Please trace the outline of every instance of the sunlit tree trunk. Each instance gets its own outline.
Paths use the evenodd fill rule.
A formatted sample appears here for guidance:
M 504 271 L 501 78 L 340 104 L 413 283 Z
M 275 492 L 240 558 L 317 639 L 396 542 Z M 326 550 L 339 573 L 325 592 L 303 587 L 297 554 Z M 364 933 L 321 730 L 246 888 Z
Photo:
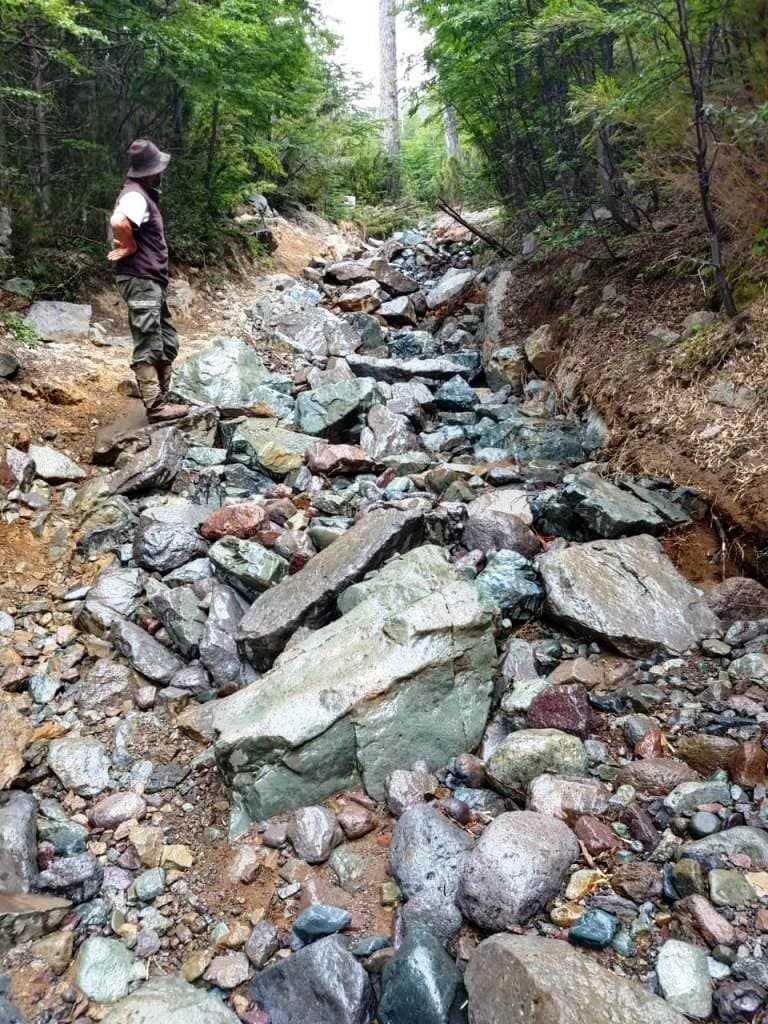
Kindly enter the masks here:
M 444 128 L 447 154 L 449 159 L 458 160 L 460 157 L 460 144 L 456 113 L 455 109 L 451 105 L 447 105 L 444 109 Z
M 388 194 L 395 199 L 400 193 L 400 165 L 401 147 L 398 90 L 397 59 L 397 33 L 394 0 L 379 0 L 380 93 L 380 106 L 379 115 L 382 122 L 382 140 L 384 155 L 387 162 Z

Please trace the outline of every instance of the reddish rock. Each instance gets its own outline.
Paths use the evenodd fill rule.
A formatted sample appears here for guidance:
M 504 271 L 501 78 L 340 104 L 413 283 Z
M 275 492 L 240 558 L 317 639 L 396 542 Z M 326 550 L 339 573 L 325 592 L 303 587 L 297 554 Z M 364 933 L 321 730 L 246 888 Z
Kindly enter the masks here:
M 630 784 L 638 790 L 655 796 L 666 795 L 683 782 L 699 780 L 699 775 L 690 766 L 675 758 L 653 758 L 628 763 L 620 768 L 615 779 L 616 786 Z
M 703 896 L 695 894 L 686 897 L 675 904 L 675 911 L 689 914 L 698 930 L 711 947 L 719 944 L 732 945 L 736 940 L 736 931 L 729 921 L 713 907 L 711 903 Z
M 727 626 L 737 621 L 749 621 L 768 617 L 768 589 L 752 578 L 732 577 L 712 588 L 705 596 L 706 601 L 710 608 Z
M 612 886 L 616 892 L 638 903 L 642 903 L 660 896 L 663 890 L 661 872 L 656 866 L 642 861 L 634 861 L 617 866 L 612 878 Z
M 272 548 L 285 531 L 283 527 L 278 526 L 270 521 L 265 524 L 258 532 L 256 536 L 256 540 L 265 547 Z
M 547 687 L 534 698 L 527 713 L 527 728 L 540 729 L 552 728 L 583 738 L 588 737 L 595 727 L 596 718 L 589 703 L 588 691 L 580 684 Z
M 351 840 L 358 839 L 366 835 L 375 829 L 378 823 L 376 815 L 370 810 L 354 802 L 350 802 L 344 806 L 336 817 L 346 837 Z
M 620 845 L 618 838 L 610 828 L 598 819 L 590 816 L 583 816 L 576 822 L 574 830 L 578 838 L 591 856 L 598 856 L 604 853 L 614 852 Z
M 251 502 L 244 502 L 222 507 L 208 517 L 200 527 L 200 533 L 206 539 L 213 542 L 228 536 L 244 539 L 249 539 L 257 535 L 265 523 L 267 516 L 264 506 Z
M 605 671 L 603 666 L 582 658 L 562 662 L 548 677 L 549 682 L 554 685 L 561 685 L 573 683 L 581 684 L 590 689 L 605 682 Z
M 750 741 L 744 743 L 737 748 L 732 757 L 729 764 L 729 770 L 732 781 L 741 786 L 752 788 L 764 783 L 768 769 L 768 754 L 757 741 Z
M 725 737 L 694 733 L 683 737 L 676 743 L 676 755 L 702 775 L 707 776 L 718 770 L 728 770 L 730 763 L 730 759 L 738 748 L 738 744 L 735 740 Z
M 768 932 L 768 908 L 762 908 L 756 912 L 755 923 L 757 930 L 763 933 Z
M 295 552 L 291 557 L 289 561 L 288 571 L 288 575 L 293 575 L 297 573 L 306 566 L 313 556 L 306 552 Z
M 656 728 L 651 728 L 645 733 L 637 743 L 634 749 L 635 756 L 641 759 L 653 759 L 662 758 L 666 750 L 666 745 L 664 736 L 660 729 Z
M 355 445 L 341 444 L 337 445 L 319 444 L 309 448 L 307 452 L 308 466 L 313 473 L 328 476 L 349 473 L 361 473 L 374 469 L 375 463 L 363 449 Z

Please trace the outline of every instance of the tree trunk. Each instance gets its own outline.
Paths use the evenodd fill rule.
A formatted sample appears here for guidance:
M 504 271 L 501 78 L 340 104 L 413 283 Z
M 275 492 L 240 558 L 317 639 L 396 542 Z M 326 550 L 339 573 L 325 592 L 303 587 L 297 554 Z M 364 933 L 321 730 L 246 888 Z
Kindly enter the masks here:
M 29 32 L 26 40 L 30 59 L 32 88 L 40 98 L 33 102 L 33 110 L 37 151 L 37 160 L 36 189 L 41 212 L 45 216 L 49 216 L 51 209 L 51 181 L 50 144 L 47 119 L 43 100 L 45 87 L 41 57 L 34 39 Z
M 606 207 L 611 213 L 614 220 L 625 233 L 633 233 L 639 230 L 640 219 L 635 208 L 628 200 L 627 191 L 621 169 L 616 159 L 612 138 L 614 128 L 610 125 L 604 125 L 598 129 L 596 138 L 598 175 Z
M 216 154 L 218 143 L 219 115 L 220 105 L 216 99 L 213 104 L 211 115 L 211 121 L 208 144 L 205 179 L 208 211 L 212 216 L 216 211 L 215 195 L 216 169 Z
M 400 193 L 400 163 L 401 147 L 398 90 L 397 59 L 397 40 L 396 17 L 393 0 L 379 0 L 380 91 L 380 116 L 382 123 L 382 139 L 384 154 L 387 164 L 387 190 L 390 198 L 397 198 Z
M 460 160 L 460 142 L 459 138 L 457 120 L 455 108 L 451 105 L 447 105 L 444 109 L 444 126 L 447 156 L 450 160 Z
M 734 298 L 723 264 L 721 235 L 711 196 L 711 166 L 709 158 L 709 139 L 706 115 L 704 82 L 713 52 L 718 29 L 713 28 L 702 50 L 702 60 L 697 60 L 690 37 L 687 4 L 686 0 L 675 0 L 678 19 L 678 37 L 684 56 L 693 108 L 696 149 L 695 153 L 700 199 L 709 237 L 712 265 L 716 284 L 723 308 L 729 317 L 733 318 L 738 314 Z

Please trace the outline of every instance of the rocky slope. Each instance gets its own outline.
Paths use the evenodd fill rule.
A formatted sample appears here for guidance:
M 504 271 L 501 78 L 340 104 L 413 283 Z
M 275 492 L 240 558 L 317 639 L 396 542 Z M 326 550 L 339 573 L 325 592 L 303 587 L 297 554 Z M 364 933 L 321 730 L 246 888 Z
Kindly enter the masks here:
M 601 459 L 602 425 L 561 415 L 549 374 L 558 353 L 547 329 L 516 345 L 498 311 L 504 279 L 474 268 L 471 247 L 411 232 L 335 260 L 314 258 L 301 277 L 266 280 L 237 335 L 196 347 L 177 373 L 173 388 L 192 405 L 189 416 L 171 427 L 133 429 L 98 446 L 90 468 L 41 440 L 3 454 L 3 522 L 46 537 L 49 583 L 22 589 L 0 616 L 0 948 L 7 977 L 0 985 L 0 1020 L 262 1024 L 451 1024 L 656 1022 L 756 1020 L 768 1008 L 768 819 L 765 691 L 768 684 L 768 590 L 736 576 L 701 593 L 665 554 L 672 536 L 682 545 L 708 510 L 699 493 L 660 477 L 613 477 Z

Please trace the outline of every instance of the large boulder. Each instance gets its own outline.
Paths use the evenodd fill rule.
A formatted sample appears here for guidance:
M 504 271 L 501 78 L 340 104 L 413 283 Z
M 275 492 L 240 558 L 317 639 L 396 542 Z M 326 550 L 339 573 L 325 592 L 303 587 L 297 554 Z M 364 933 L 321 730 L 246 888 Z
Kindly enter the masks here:
M 549 613 L 557 620 L 579 632 L 609 643 L 626 655 L 637 656 L 662 651 L 675 655 L 688 651 L 704 638 L 719 635 L 720 627 L 717 619 L 707 606 L 699 591 L 682 577 L 654 538 L 642 535 L 628 539 L 599 541 L 546 552 L 535 562 L 545 584 Z
M 270 371 L 253 347 L 238 339 L 221 337 L 215 340 L 212 347 L 193 354 L 175 368 L 173 380 L 173 391 L 181 397 L 196 404 L 215 406 L 230 415 L 246 413 L 269 402 L 280 403 L 280 399 L 272 392 L 282 393 L 283 399 L 289 394 L 291 385 L 290 376 Z
M 178 429 L 171 427 L 153 432 L 149 447 L 137 454 L 123 467 L 113 472 L 107 477 L 94 481 L 94 485 L 103 487 L 104 493 L 131 496 L 156 488 L 161 489 L 169 487 L 173 481 L 189 448 L 189 443 Z M 87 496 L 83 495 L 82 501 L 87 501 Z
M 408 930 L 406 938 L 393 957 L 385 964 L 382 976 L 382 997 L 377 1012 L 379 1024 L 402 1024 L 417 1020 L 423 1024 L 449 1024 L 451 1010 L 460 987 L 460 975 L 452 957 L 447 954 L 434 934 L 421 926 Z
M 465 975 L 471 1024 L 509 1024 L 513 1021 L 524 1021 L 528 1024 L 685 1024 L 685 1018 L 639 984 L 602 966 L 595 960 L 565 942 L 531 936 L 494 935 L 479 946 L 471 960 Z
M 586 472 L 566 479 L 566 487 L 547 501 L 541 503 L 538 524 L 540 530 L 573 540 L 586 540 L 596 538 L 614 538 L 641 533 L 659 533 L 665 528 L 665 521 L 650 504 L 641 500 L 633 494 L 590 472 Z
M 489 825 L 471 853 L 464 858 L 460 871 L 459 887 L 456 902 L 465 917 L 478 927 L 491 931 L 500 931 L 527 921 L 535 914 L 541 912 L 557 894 L 570 868 L 580 855 L 579 843 L 570 828 L 560 820 L 529 811 L 502 814 Z
M 241 622 L 240 635 L 247 654 L 255 664 L 268 664 L 279 653 L 290 636 L 301 626 L 317 627 L 326 623 L 333 613 L 336 599 L 343 590 L 356 583 L 394 554 L 406 551 L 422 539 L 422 522 L 420 514 L 393 510 L 383 510 L 370 513 L 344 534 L 343 540 L 328 546 L 299 572 L 283 580 L 277 587 L 258 598 Z
M 166 976 L 152 979 L 143 985 L 133 993 L 115 1004 L 103 1020 L 103 1024 L 156 1024 L 161 1021 L 165 1024 L 238 1024 L 238 1018 L 217 996 L 200 988 L 196 988 L 179 977 Z
M 291 646 L 274 669 L 246 689 L 204 709 L 214 729 L 216 762 L 233 796 L 233 832 L 292 807 L 317 803 L 333 792 L 362 784 L 378 800 L 385 795 L 385 780 L 393 770 L 410 767 L 416 754 L 439 765 L 460 752 L 475 748 L 483 733 L 490 705 L 495 649 L 492 612 L 471 582 L 425 579 L 421 598 L 395 587 L 363 601 L 344 616 Z M 205 730 L 195 714 L 181 722 L 199 733 Z
M 88 339 L 92 314 L 92 307 L 88 305 L 57 301 L 38 300 L 33 303 L 25 319 L 26 325 L 35 331 L 38 338 L 44 342 L 80 342 Z
M 258 973 L 251 984 L 251 995 L 267 1011 L 272 1024 L 308 1024 L 312 1021 L 340 1024 L 369 1024 L 373 1016 L 374 1004 L 373 990 L 365 970 L 349 952 L 343 940 L 337 936 L 329 936 L 304 948 L 294 955 Z

